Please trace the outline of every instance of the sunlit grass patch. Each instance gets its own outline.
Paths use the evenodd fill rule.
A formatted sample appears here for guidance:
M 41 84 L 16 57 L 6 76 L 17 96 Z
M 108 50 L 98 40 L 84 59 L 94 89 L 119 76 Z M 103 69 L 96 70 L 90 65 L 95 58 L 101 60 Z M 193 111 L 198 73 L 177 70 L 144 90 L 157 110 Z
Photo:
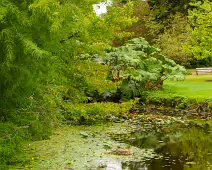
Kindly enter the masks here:
M 161 105 L 170 107 L 174 108 L 192 110 L 196 112 L 210 112 L 212 109 L 212 75 L 195 75 L 195 72 L 194 74 L 186 76 L 186 79 L 183 81 L 174 81 L 166 80 L 164 83 L 163 89 L 162 89 L 158 91 L 152 91 L 148 96 L 146 102 L 149 104 Z
M 168 81 L 170 80 L 165 81 L 163 90 L 161 92 L 165 94 L 177 94 L 182 95 L 186 97 L 193 98 L 199 98 L 212 99 L 212 75 L 193 75 L 195 74 L 187 76 L 185 81 Z

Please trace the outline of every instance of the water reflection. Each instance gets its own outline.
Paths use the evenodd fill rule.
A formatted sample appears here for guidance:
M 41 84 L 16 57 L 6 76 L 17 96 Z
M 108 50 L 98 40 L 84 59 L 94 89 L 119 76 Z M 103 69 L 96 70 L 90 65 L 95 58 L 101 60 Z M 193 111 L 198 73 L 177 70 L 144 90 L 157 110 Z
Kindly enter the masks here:
M 123 162 L 119 160 L 104 159 L 100 159 L 99 161 L 98 159 L 99 169 L 100 170 L 133 170 L 131 169 L 136 170 L 148 170 L 148 167 L 147 169 L 146 165 L 141 164 L 141 162 Z
M 208 170 L 212 169 L 212 134 L 209 128 L 201 127 L 193 127 L 186 130 L 182 130 L 181 132 L 169 133 L 144 133 L 138 132 L 127 137 L 127 139 L 119 136 L 115 138 L 121 141 L 140 148 L 154 148 L 155 152 L 163 156 L 161 157 L 156 157 L 148 159 L 144 162 L 143 160 L 139 160 L 131 162 L 124 162 L 112 160 L 114 162 L 110 162 L 110 160 L 105 161 L 105 170 L 185 170 L 189 169 L 196 170 Z M 135 140 L 130 140 L 132 138 Z

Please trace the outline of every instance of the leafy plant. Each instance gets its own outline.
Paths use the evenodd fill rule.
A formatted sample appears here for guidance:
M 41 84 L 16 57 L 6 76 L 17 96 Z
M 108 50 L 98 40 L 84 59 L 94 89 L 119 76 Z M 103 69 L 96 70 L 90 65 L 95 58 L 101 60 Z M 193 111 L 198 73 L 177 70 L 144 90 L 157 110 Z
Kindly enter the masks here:
M 123 117 L 121 116 L 126 116 L 133 107 L 134 109 L 134 107 L 137 102 L 137 100 L 130 100 L 132 101 L 125 102 L 121 104 L 109 102 L 107 103 L 99 103 L 83 104 L 69 105 L 65 103 L 63 105 L 63 113 L 66 120 L 74 120 L 74 121 L 87 124 L 92 123 L 96 123 L 102 121 L 110 120 L 113 121 Z
M 207 58 L 211 58 L 212 51 L 211 48 L 211 38 L 212 28 L 211 30 L 212 22 L 212 3 L 209 1 L 207 0 L 202 3 L 201 2 L 193 3 L 194 9 L 189 11 L 189 18 L 191 22 L 193 28 L 194 28 L 192 32 L 192 37 L 190 41 L 188 42 L 187 47 L 187 51 L 191 54 L 195 56 L 193 57 L 200 59 Z
M 170 23 L 164 29 L 164 33 L 160 33 L 160 34 L 154 37 L 155 45 L 161 49 L 163 54 L 167 56 L 169 58 L 175 61 L 175 62 L 185 66 L 189 66 L 189 62 L 193 59 L 192 55 L 187 54 L 184 48 L 184 44 L 191 38 L 191 28 L 187 17 L 180 13 L 176 13 L 175 15 L 171 15 L 166 21 Z M 149 26 L 150 30 L 155 28 L 157 24 L 158 23 L 153 22 L 151 26 L 149 21 Z M 150 34 L 154 34 L 152 36 L 156 34 L 155 30 Z
M 122 82 L 120 86 L 123 94 L 128 97 L 133 97 L 140 96 L 143 91 L 156 89 L 162 86 L 164 80 L 169 79 L 184 80 L 184 75 L 187 71 L 181 66 L 176 64 L 174 61 L 167 58 L 164 55 L 160 54 L 160 50 L 150 45 L 145 39 L 141 38 L 136 38 L 127 42 L 125 46 L 123 46 L 116 48 L 112 48 L 105 56 L 96 58 L 96 61 L 103 63 L 110 66 L 110 76 L 114 82 Z

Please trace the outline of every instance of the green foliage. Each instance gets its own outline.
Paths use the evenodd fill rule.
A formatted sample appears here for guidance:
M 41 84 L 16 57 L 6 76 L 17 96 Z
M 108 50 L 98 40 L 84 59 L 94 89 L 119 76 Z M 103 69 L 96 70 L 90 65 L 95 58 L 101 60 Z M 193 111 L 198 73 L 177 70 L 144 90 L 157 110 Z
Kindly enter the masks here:
M 63 96 L 55 96 L 56 91 L 62 84 L 66 84 L 72 81 L 64 74 L 73 75 L 70 57 L 82 50 L 76 45 L 76 39 L 70 42 L 72 44 L 61 43 L 64 37 L 69 36 L 74 30 L 81 30 L 82 26 L 79 22 L 86 23 L 81 18 L 78 23 L 76 18 L 83 15 L 76 15 L 81 13 L 76 5 L 77 1 L 71 5 L 69 2 L 60 3 L 56 0 L 44 1 L 46 0 L 34 1 L 18 1 L 6 0 L 0 2 L 0 16 L 1 20 L 0 33 L 0 46 L 1 51 L 0 58 L 0 120 L 3 126 L 5 124 L 6 131 L 14 127 L 17 129 L 24 127 L 24 135 L 12 130 L 7 134 L 0 137 L 5 140 L 0 143 L 1 165 L 7 163 L 12 154 L 16 152 L 21 145 L 15 145 L 23 139 L 29 140 L 30 139 L 36 140 L 47 139 L 58 122 L 57 118 L 63 118 L 58 113 L 58 107 L 57 103 Z M 74 50 L 67 50 L 75 44 Z M 9 144 L 10 136 L 14 137 Z M 93 12 L 92 5 L 89 11 Z M 69 14 L 71 10 L 73 15 Z M 74 20 L 74 12 L 76 16 Z M 81 34 L 83 38 L 85 36 Z
M 0 134 L 0 162 L 1 164 L 0 169 L 7 169 L 7 161 L 15 154 L 19 151 L 20 151 L 21 145 L 21 143 L 26 134 L 24 134 L 24 126 L 23 128 L 19 128 L 15 125 L 11 123 L 0 123 L 0 129 L 1 127 Z
M 49 137 L 52 133 L 53 129 L 58 125 L 56 114 L 52 111 L 48 109 L 49 113 L 48 114 L 47 109 L 40 107 L 42 108 L 31 109 L 27 110 L 10 110 L 11 114 L 8 114 L 8 110 L 6 113 L 7 119 L 10 119 L 10 121 L 5 122 L 0 122 L 0 129 L 1 127 L 0 134 L 0 165 L 1 163 L 0 169 L 8 169 L 8 165 L 12 163 L 16 163 L 20 161 L 18 157 L 17 159 L 15 156 L 16 155 L 23 152 L 23 144 L 25 140 L 36 140 L 49 139 Z
M 146 101 L 147 104 L 152 104 L 160 106 L 167 106 L 173 108 L 189 110 L 196 113 L 199 112 L 207 112 L 211 111 L 212 107 L 212 100 L 207 100 L 203 98 L 190 98 L 186 96 L 182 95 L 169 93 L 170 94 L 162 93 L 150 93 Z
M 77 73 L 81 74 L 84 78 L 84 81 L 87 83 L 83 87 L 85 98 L 84 102 L 90 102 L 103 101 L 107 101 L 107 98 L 111 98 L 116 93 L 118 85 L 121 83 L 119 82 L 114 82 L 109 79 L 108 78 L 108 74 L 109 68 L 107 65 L 103 65 L 92 62 L 88 60 L 84 60 L 82 61 L 78 61 L 75 67 L 75 73 Z M 72 96 L 75 98 L 76 98 L 76 96 Z M 79 86 L 79 84 L 76 85 Z
M 63 7 L 57 5 L 56 1 L 47 2 L 45 1 L 36 2 L 30 5 L 25 2 L 20 6 L 16 6 L 9 1 L 8 4 L 2 7 L 7 11 L 4 15 L 4 20 L 2 20 L 0 31 L 1 33 L 0 39 L 1 49 L 1 58 L 0 63 L 1 67 L 0 74 L 0 83 L 1 99 L 0 97 L 1 108 L 20 108 L 25 107 L 30 104 L 30 98 L 35 98 L 39 96 L 44 92 L 42 88 L 59 80 L 58 75 L 62 73 L 57 69 L 61 66 L 61 59 L 53 55 L 59 52 L 59 48 L 55 48 L 57 44 L 55 42 L 60 42 L 60 37 L 59 30 L 54 28 L 58 17 L 54 14 Z M 53 42 L 55 43 L 54 47 L 52 46 Z
M 10 1 L 0 1 L 1 14 L 0 39 L 1 50 L 0 59 L 0 121 L 6 133 L 1 135 L 1 140 L 0 147 L 4 149 L 0 150 L 1 157 L 0 164 L 7 164 L 15 152 L 20 151 L 22 139 L 31 139 L 35 140 L 48 138 L 52 131 L 56 119 L 55 108 L 47 94 L 48 94 L 47 87 L 58 79 L 58 73 L 57 69 L 62 59 L 53 55 L 50 50 L 49 52 L 45 42 L 51 34 L 49 30 L 54 21 L 50 20 L 51 12 L 48 12 L 55 9 L 55 2 L 50 3 L 44 2 L 37 9 L 34 3 L 29 9 L 30 1 L 21 3 Z M 44 10 L 46 7 L 47 11 Z
M 133 34 L 130 32 L 126 31 L 126 28 L 130 26 L 134 23 L 137 22 L 137 18 L 133 16 L 134 2 L 130 2 L 125 5 L 118 5 L 116 2 L 114 6 L 109 6 L 108 9 L 109 7 L 107 14 L 100 17 L 97 17 L 93 15 L 90 15 L 90 20 L 92 21 L 88 29 L 91 34 L 90 41 L 89 43 L 91 43 L 89 47 L 88 48 L 89 54 L 102 54 L 100 50 L 104 50 L 109 46 L 113 44 L 114 39 L 118 39 L 121 40 L 127 37 L 129 37 Z
M 105 48 L 112 40 L 121 30 L 124 27 L 131 24 L 134 20 L 131 16 L 132 3 L 122 8 L 111 8 L 111 15 L 108 15 L 103 18 L 99 18 L 94 14 L 92 6 L 93 1 L 82 1 L 79 3 L 75 1 L 69 2 L 59 3 L 59 0 L 44 1 L 44 0 L 19 3 L 14 4 L 9 0 L 4 2 L 6 3 L 1 2 L 2 6 L 1 15 L 4 19 L 0 29 L 1 34 L 0 41 L 1 48 L 0 73 L 0 77 L 1 107 L 18 107 L 20 108 L 29 105 L 29 98 L 38 96 L 38 95 L 43 93 L 43 87 L 52 84 L 58 84 L 65 83 L 70 84 L 72 83 L 68 76 L 73 76 L 73 70 L 71 70 L 73 57 L 82 53 L 93 53 L 92 48 L 100 54 L 103 46 Z M 96 25 L 103 29 L 94 28 L 95 24 Z M 83 9 L 82 6 L 83 3 L 87 4 Z M 101 47 L 97 48 L 98 44 L 102 44 Z M 124 17 L 120 21 L 118 17 Z
M 139 96 L 146 89 L 152 89 L 157 88 L 162 84 L 163 80 L 168 78 L 179 79 L 183 79 L 184 68 L 176 64 L 159 53 L 159 50 L 151 46 L 143 39 L 134 39 L 128 42 L 125 46 L 114 49 L 103 58 L 103 62 L 109 65 L 102 65 L 81 59 L 82 54 L 104 54 L 104 50 L 113 43 L 114 38 L 123 39 L 133 34 L 124 30 L 138 20 L 133 17 L 134 2 L 130 2 L 123 6 L 118 4 L 109 8 L 107 15 L 99 17 L 96 16 L 91 5 L 100 1 L 98 0 L 74 0 L 70 1 L 64 0 L 27 0 L 23 1 L 7 0 L 2 0 L 0 4 L 0 95 L 0 130 L 0 163 L 3 168 L 10 162 L 16 163 L 17 160 L 9 160 L 12 155 L 19 151 L 23 140 L 35 140 L 48 139 L 51 134 L 54 127 L 58 126 L 60 120 L 65 118 L 69 120 L 81 121 L 85 120 L 92 123 L 109 118 L 113 115 L 117 116 L 121 116 L 129 111 L 134 105 L 136 101 L 132 101 L 120 104 L 108 103 L 101 103 L 83 104 L 95 97 L 95 91 L 99 95 L 106 97 L 110 96 L 117 91 L 117 87 L 120 87 L 124 95 L 131 97 Z M 110 69 L 111 79 L 107 77 Z
M 164 29 L 164 26 L 160 24 L 155 21 L 150 21 L 146 24 L 149 29 L 149 34 L 151 34 L 151 36 L 154 36 L 154 41 L 157 47 L 161 49 L 163 54 L 165 55 L 169 58 L 182 65 L 187 66 L 189 65 L 189 61 L 193 59 L 191 54 L 190 56 L 185 52 L 184 45 L 190 38 L 191 40 L 191 29 L 187 17 L 180 13 L 176 13 L 175 15 L 172 15 L 165 21 L 169 23 Z M 153 35 L 157 34 L 160 30 L 162 26 L 164 30 L 164 33 L 160 33 L 157 37 Z
M 148 29 L 149 28 L 150 30 L 149 35 L 153 42 L 158 38 L 158 35 L 162 35 L 166 33 L 166 32 L 169 28 L 173 27 L 171 23 L 173 23 L 174 16 L 176 15 L 176 20 L 180 21 L 180 23 L 179 22 L 178 26 L 183 27 L 186 20 L 185 18 L 186 18 L 188 11 L 188 9 L 192 8 L 192 6 L 190 6 L 190 2 L 194 2 L 197 0 L 180 0 L 182 1 L 174 0 L 151 0 L 149 1 L 150 9 L 150 14 L 146 23 Z M 170 31 L 179 32 L 180 30 L 176 27 L 172 28 L 177 30 L 176 31 L 171 29 Z M 182 19 L 185 19 L 183 22 Z M 179 19 L 179 15 L 180 13 L 180 17 Z M 182 22 L 183 24 L 182 26 L 181 24 Z
M 74 63 L 73 74 L 69 75 L 72 80 L 70 84 L 66 84 L 59 86 L 53 87 L 51 90 L 52 97 L 56 102 L 59 108 L 64 101 L 70 104 L 74 104 L 81 103 L 97 101 L 101 100 L 102 101 L 116 93 L 117 89 L 118 82 L 115 83 L 108 79 L 108 70 L 109 70 L 108 66 L 95 63 L 85 59 L 86 60 L 79 60 L 75 62 Z
M 18 108 L 27 107 L 30 103 L 30 97 L 37 98 L 44 93 L 43 88 L 48 86 L 66 84 L 72 85 L 76 84 L 75 80 L 79 82 L 80 78 L 73 73 L 74 71 L 72 68 L 73 57 L 82 53 L 101 53 L 106 46 L 111 43 L 114 37 L 121 33 L 122 29 L 131 24 L 136 20 L 132 17 L 132 12 L 133 4 L 131 3 L 123 7 L 111 7 L 109 14 L 102 18 L 95 16 L 92 5 L 96 1 L 73 1 L 71 2 L 65 1 L 61 4 L 59 0 L 43 1 L 45 0 L 33 1 L 25 1 L 22 3 L 15 3 L 11 0 L 6 0 L 1 3 L 1 17 L 5 19 L 0 21 L 3 23 L 0 29 L 1 34 L 0 39 L 1 50 L 0 71 L 0 88 L 1 96 L 0 98 L 1 108 L 6 108 L 11 107 Z M 100 28 L 95 28 L 96 25 Z M 73 79 L 72 77 L 78 77 Z
M 195 58 L 190 61 L 190 64 L 191 68 L 197 68 L 206 67 L 210 67 L 211 65 L 211 57 L 210 56 L 207 58 Z
M 190 4 L 190 3 L 200 1 L 204 1 L 202 0 L 180 0 L 182 1 L 174 0 L 150 0 L 149 3 L 151 7 L 153 10 L 155 16 L 158 21 L 160 20 L 160 21 L 164 20 L 165 21 L 168 16 L 176 13 L 177 12 L 184 13 L 182 14 L 187 14 L 189 8 L 190 9 L 193 7 Z
M 106 64 L 110 66 L 110 70 L 111 78 L 116 82 L 122 81 L 121 87 L 122 93 L 128 97 L 133 97 L 140 96 L 144 90 L 151 90 L 160 87 L 165 79 L 169 79 L 184 80 L 184 74 L 186 71 L 183 67 L 178 65 L 173 61 L 160 54 L 160 50 L 152 46 L 146 41 L 142 38 L 136 38 L 127 42 L 125 46 L 120 47 L 111 49 L 112 52 L 107 53 L 103 58 L 97 58 L 101 62 Z
M 138 37 L 143 37 L 147 40 L 149 41 L 147 34 L 148 34 L 148 29 L 147 29 L 145 24 L 149 17 L 150 13 L 150 9 L 149 5 L 147 1 L 134 0 L 133 3 L 134 3 L 133 14 L 134 17 L 137 18 L 137 22 L 136 22 L 124 29 L 127 32 L 131 33 L 131 35 L 130 37 L 126 37 L 122 39 L 116 38 L 113 42 L 113 46 L 118 47 L 124 44 L 127 40 Z
M 30 0 L 24 1 L 4 0 L 0 2 L 0 50 L 1 48 L 0 60 L 0 121 L 6 124 L 11 122 L 11 127 L 26 127 L 24 131 L 25 137 L 17 133 L 18 141 L 22 139 L 31 139 L 35 140 L 46 139 L 51 135 L 53 129 L 63 117 L 60 108 L 63 103 L 72 103 L 84 102 L 88 100 L 88 94 L 98 91 L 100 93 L 105 93 L 116 90 L 116 84 L 106 80 L 107 71 L 108 67 L 103 66 L 85 61 L 80 61 L 79 55 L 87 53 L 104 53 L 104 49 L 109 45 L 111 45 L 114 38 L 127 36 L 130 35 L 121 30 L 136 21 L 132 16 L 133 3 L 121 7 L 113 7 L 109 10 L 108 15 L 101 18 L 95 15 L 92 5 L 99 2 L 99 0 L 74 0 L 70 1 L 62 0 Z M 9 156 L 4 154 L 0 162 L 8 163 Z M 18 148 L 11 142 L 11 153 L 15 152 Z M 0 147 L 8 148 L 4 143 L 0 143 Z M 4 151 L 0 150 L 1 155 Z
M 12 163 L 17 163 L 20 161 L 19 158 L 16 158 L 15 155 L 23 152 L 23 144 L 25 140 L 36 140 L 49 139 L 49 137 L 52 133 L 54 128 L 58 126 L 59 122 L 59 117 L 53 108 L 50 109 L 48 104 L 43 103 L 43 104 L 39 106 L 35 104 L 36 108 L 24 109 L 18 109 L 7 111 L 9 110 L 1 110 L 1 117 L 0 128 L 1 126 L 0 135 L 0 165 L 1 163 L 0 169 L 8 169 L 8 165 Z
M 100 93 L 102 93 L 106 91 L 112 91 L 110 90 L 116 91 L 116 90 L 118 83 L 115 83 L 110 80 L 108 80 L 108 76 L 109 66 L 105 65 L 101 65 L 90 61 L 88 60 L 83 60 L 85 61 L 80 61 L 76 64 L 75 68 L 75 72 L 78 72 L 84 75 L 86 81 L 89 87 L 87 88 L 91 91 L 95 91 L 96 90 Z
M 212 36 L 211 38 L 212 28 L 211 30 L 212 22 L 212 3 L 209 1 L 207 0 L 203 2 L 205 3 L 197 2 L 199 3 L 195 3 L 191 4 L 196 8 L 190 11 L 189 12 L 189 18 L 191 22 L 192 26 L 194 28 L 192 32 L 192 37 L 190 41 L 187 46 L 187 49 L 190 54 L 195 55 L 193 56 L 200 59 L 205 58 L 211 58 L 211 52 L 212 54 L 211 45 Z
M 80 121 L 82 123 L 93 123 L 105 121 L 111 119 L 112 122 L 113 120 L 113 118 L 120 117 L 127 114 L 134 107 L 137 102 L 137 100 L 130 100 L 129 102 L 125 102 L 121 104 L 111 103 L 113 102 L 103 103 L 99 103 L 83 104 L 69 105 L 65 103 L 64 102 L 63 109 L 64 113 L 63 113 L 65 118 L 68 120 Z
M 150 5 L 151 11 L 147 21 L 145 24 L 148 29 L 148 34 L 147 36 L 153 44 L 162 49 L 162 52 L 169 58 L 173 59 L 177 63 L 185 66 L 189 68 L 195 68 L 194 54 L 187 49 L 192 47 L 191 43 L 186 48 L 185 45 L 193 38 L 192 31 L 195 26 L 190 23 L 192 23 L 190 19 L 188 19 L 188 15 L 190 15 L 188 11 L 197 8 L 191 4 L 197 2 L 197 0 L 184 0 L 180 1 L 164 0 L 156 1 L 150 1 Z

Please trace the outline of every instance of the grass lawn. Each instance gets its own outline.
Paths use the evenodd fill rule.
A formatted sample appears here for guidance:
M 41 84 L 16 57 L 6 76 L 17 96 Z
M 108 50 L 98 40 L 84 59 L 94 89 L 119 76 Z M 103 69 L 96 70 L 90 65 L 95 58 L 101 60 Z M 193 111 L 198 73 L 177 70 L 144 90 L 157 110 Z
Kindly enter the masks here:
M 184 81 L 168 81 L 168 80 L 164 82 L 164 90 L 158 93 L 169 94 L 177 94 L 185 96 L 191 98 L 199 98 L 212 99 L 212 75 L 195 75 L 195 73 L 191 74 L 193 75 L 186 76 L 186 80 Z

